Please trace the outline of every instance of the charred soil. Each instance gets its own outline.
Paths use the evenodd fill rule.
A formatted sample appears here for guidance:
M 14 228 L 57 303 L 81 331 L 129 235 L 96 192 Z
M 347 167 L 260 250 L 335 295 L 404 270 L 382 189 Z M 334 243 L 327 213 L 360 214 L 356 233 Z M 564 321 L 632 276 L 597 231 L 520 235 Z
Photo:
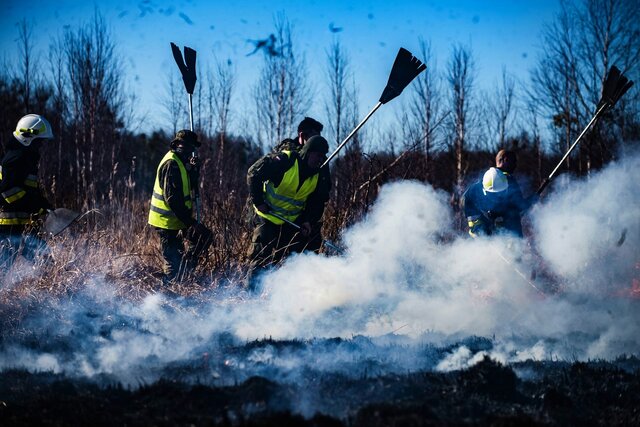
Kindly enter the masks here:
M 52 373 L 30 373 L 23 370 L 6 370 L 0 374 L 0 424 L 5 425 L 85 425 L 102 426 L 121 425 L 276 426 L 409 426 L 476 425 L 514 426 L 541 425 L 557 426 L 576 425 L 628 426 L 640 424 L 640 363 L 634 358 L 613 362 L 526 362 L 505 366 L 486 358 L 469 369 L 445 373 L 423 372 L 355 378 L 342 375 L 307 371 L 294 382 L 288 380 L 276 381 L 256 376 L 234 385 L 216 386 L 189 383 L 169 378 L 133 387 L 86 379 L 75 379 Z

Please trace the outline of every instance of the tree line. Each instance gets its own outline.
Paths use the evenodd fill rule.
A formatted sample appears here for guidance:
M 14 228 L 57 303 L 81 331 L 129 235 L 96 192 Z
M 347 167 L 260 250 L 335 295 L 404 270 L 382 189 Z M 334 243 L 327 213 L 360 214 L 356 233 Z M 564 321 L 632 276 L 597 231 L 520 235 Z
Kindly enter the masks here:
M 364 216 L 383 182 L 400 179 L 417 179 L 449 192 L 454 209 L 466 185 L 493 162 L 493 157 L 500 148 L 514 148 L 520 157 L 518 175 L 527 178 L 532 190 L 540 183 L 593 115 L 607 70 L 614 64 L 636 82 L 640 60 L 640 10 L 633 0 L 562 0 L 556 18 L 542 28 L 540 53 L 528 81 L 517 80 L 505 66 L 492 89 L 481 89 L 476 82 L 477 70 L 472 47 L 455 43 L 442 66 L 427 39 L 421 39 L 415 55 L 429 66 L 399 97 L 402 107 L 393 124 L 382 130 L 362 129 L 332 165 L 333 188 L 323 227 L 330 238 L 337 239 L 342 228 Z M 29 21 L 18 22 L 19 62 L 5 65 L 0 72 L 0 143 L 4 148 L 18 119 L 26 113 L 42 113 L 54 127 L 55 140 L 43 147 L 42 176 L 48 195 L 55 205 L 80 210 L 100 209 L 104 216 L 87 224 L 88 230 L 115 234 L 109 244 L 115 251 L 130 251 L 124 235 L 146 235 L 146 210 L 157 166 L 173 134 L 188 117 L 184 88 L 176 71 L 169 78 L 161 102 L 168 128 L 146 133 L 136 130 L 135 93 L 127 88 L 116 44 L 105 20 L 97 11 L 90 22 L 66 29 L 52 41 L 45 58 L 36 58 Z M 358 84 L 349 55 L 338 35 L 326 49 L 323 83 L 310 81 L 304 54 L 296 44 L 295 29 L 283 13 L 274 17 L 271 49 L 260 52 L 262 65 L 252 91 L 253 106 L 240 105 L 237 96 L 237 77 L 232 60 L 218 60 L 212 67 L 199 66 L 194 101 L 194 126 L 203 141 L 201 179 L 204 219 L 218 235 L 210 266 L 226 269 L 242 261 L 248 238 L 245 173 L 252 163 L 282 139 L 295 135 L 296 125 L 311 109 L 311 86 L 321 86 L 324 117 L 315 117 L 325 124 L 326 139 L 335 147 L 357 124 L 362 112 L 357 102 Z M 639 90 L 637 85 L 597 125 L 566 162 L 565 169 L 583 176 L 634 149 L 640 138 Z M 243 134 L 231 134 L 231 121 L 238 123 Z M 251 110 L 250 119 L 239 114 L 243 110 Z

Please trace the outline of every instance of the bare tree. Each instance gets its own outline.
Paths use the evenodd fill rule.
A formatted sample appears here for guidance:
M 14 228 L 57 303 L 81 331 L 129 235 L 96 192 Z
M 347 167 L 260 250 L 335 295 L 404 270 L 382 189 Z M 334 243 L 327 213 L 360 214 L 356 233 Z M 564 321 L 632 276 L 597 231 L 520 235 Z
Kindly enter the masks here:
M 580 106 L 586 118 L 592 114 L 600 97 L 607 71 L 614 64 L 626 73 L 633 72 L 640 63 L 640 9 L 636 1 L 626 0 L 584 0 L 581 7 L 576 6 L 578 45 L 578 58 L 580 66 L 580 92 L 585 94 L 579 98 L 583 102 Z M 620 138 L 616 136 L 612 128 L 620 123 L 620 118 L 624 116 L 628 99 L 639 96 L 636 88 L 626 96 L 614 111 L 610 112 L 598 125 L 595 132 L 589 135 L 581 149 L 587 173 L 591 169 L 593 156 L 605 159 L 614 156 L 621 142 Z
M 125 101 L 121 78 L 123 74 L 121 63 L 115 51 L 115 46 L 103 17 L 96 11 L 92 21 L 73 30 L 68 28 L 62 41 L 65 60 L 68 86 L 66 90 L 71 104 L 70 113 L 75 151 L 75 163 L 72 167 L 72 173 L 77 184 L 77 194 L 86 194 L 85 205 L 96 201 L 96 186 L 108 185 L 107 180 L 115 163 L 115 159 L 119 146 L 118 132 L 123 129 L 122 107 Z
M 504 148 L 508 132 L 515 120 L 515 110 L 514 103 L 516 96 L 515 85 L 515 79 L 507 71 L 504 66 L 502 70 L 500 83 L 496 87 L 488 103 L 489 117 L 487 121 L 490 127 L 490 134 L 491 140 L 495 142 L 490 148 L 493 150 L 495 146 Z
M 543 153 L 541 140 L 542 142 L 539 120 L 540 115 L 539 111 L 539 105 L 537 104 L 535 99 L 530 98 L 527 103 L 525 111 L 528 123 L 531 133 L 533 139 L 535 155 L 536 155 L 536 178 L 538 183 L 542 182 L 543 177 L 542 164 Z
M 359 123 L 361 119 L 358 101 L 359 95 L 359 90 L 356 84 L 355 74 L 351 73 L 351 78 L 350 87 L 347 91 L 348 95 L 345 104 L 346 108 L 344 132 L 341 142 Z M 361 129 L 352 137 L 351 142 L 345 149 L 345 153 L 361 153 L 364 148 L 362 143 L 367 140 L 368 128 Z
M 566 151 L 593 113 L 601 93 L 603 81 L 610 66 L 615 64 L 623 71 L 632 71 L 640 62 L 640 47 L 637 42 L 640 32 L 640 11 L 634 0 L 567 0 L 561 2 L 561 9 L 554 22 L 546 27 L 543 33 L 544 50 L 532 75 L 533 96 L 541 106 L 542 115 L 551 116 L 561 142 L 562 151 Z M 578 171 L 590 172 L 595 153 L 600 163 L 610 158 L 616 150 L 611 148 L 617 145 L 612 127 L 616 122 L 616 118 L 624 115 L 625 102 L 638 96 L 638 91 L 632 89 L 615 110 L 601 120 L 597 129 L 585 138 L 578 151 Z M 571 159 L 567 158 L 566 166 L 571 167 Z
M 284 14 L 278 14 L 274 20 L 275 30 L 273 37 L 273 46 L 263 51 L 263 66 L 256 86 L 253 91 L 256 109 L 257 124 L 256 139 L 264 147 L 278 142 L 292 134 L 295 130 L 295 125 L 308 109 L 311 103 L 311 92 L 309 83 L 306 79 L 307 73 L 304 55 L 298 55 L 294 47 L 292 27 Z
M 216 162 L 216 168 L 218 172 L 218 179 L 221 186 L 225 172 L 224 163 L 226 147 L 226 137 L 228 132 L 231 114 L 231 103 L 236 81 L 235 73 L 235 69 L 230 59 L 223 61 L 218 61 L 215 70 L 215 78 L 210 76 L 210 85 L 212 96 L 212 104 L 211 116 L 215 118 L 215 129 L 218 136 L 218 142 Z
M 577 130 L 577 125 L 579 121 L 577 104 L 578 94 L 577 76 L 578 70 L 573 22 L 574 17 L 568 8 L 566 2 L 561 2 L 561 9 L 555 21 L 544 28 L 543 35 L 544 53 L 532 73 L 533 97 L 538 105 L 553 119 L 553 126 L 558 132 L 561 149 L 557 151 L 566 151 L 572 142 L 572 137 Z M 571 160 L 567 158 L 567 168 Z
M 185 114 L 188 114 L 185 100 L 186 98 L 184 86 L 179 76 L 175 73 L 170 73 L 166 81 L 166 87 L 165 95 L 160 103 L 164 108 L 164 115 L 170 124 L 172 132 L 175 135 L 178 129 L 178 122 L 185 117 Z
M 453 193 L 453 201 L 456 206 L 462 188 L 465 172 L 465 152 L 469 140 L 468 132 L 471 119 L 471 111 L 472 93 L 475 75 L 475 67 L 471 49 L 464 46 L 458 45 L 454 47 L 448 63 L 447 80 L 449 87 L 449 100 L 452 113 L 453 147 L 455 159 L 455 177 L 456 189 Z
M 347 103 L 353 95 L 348 89 L 347 83 L 352 75 L 349 60 L 346 53 L 337 37 L 326 52 L 327 62 L 326 74 L 328 83 L 329 93 L 328 98 L 325 102 L 325 108 L 329 132 L 337 146 L 346 136 L 347 128 L 346 118 L 348 114 L 347 107 Z
M 412 144 L 420 143 L 424 156 L 427 182 L 430 180 L 430 161 L 437 137 L 434 130 L 442 109 L 440 99 L 440 83 L 436 71 L 436 62 L 432 52 L 431 43 L 421 38 L 419 44 L 419 52 L 420 56 L 428 66 L 426 70 L 416 78 L 412 88 L 412 94 L 409 106 L 409 116 L 407 122 L 408 137 Z
M 204 122 L 210 120 L 206 117 L 210 117 L 211 113 L 210 109 L 207 108 L 206 97 L 204 90 L 204 86 L 202 83 L 204 79 L 201 78 L 196 80 L 196 82 L 192 96 L 193 120 L 193 130 L 197 133 L 203 133 L 205 125 Z M 196 62 L 196 76 L 202 76 L 202 62 Z M 184 97 L 188 99 L 188 95 L 186 94 L 186 90 L 184 90 Z M 187 111 L 187 119 L 188 119 L 189 111 Z M 188 126 L 184 127 L 188 129 Z
M 616 65 L 626 72 L 636 67 L 640 62 L 640 46 L 638 42 L 640 35 L 640 10 L 636 1 L 626 0 L 584 0 L 581 7 L 574 5 L 575 9 L 578 43 L 577 53 L 579 58 L 581 69 L 580 83 L 584 85 L 586 105 L 585 109 L 592 111 L 600 96 L 603 82 L 607 71 L 612 65 Z
M 19 40 L 21 59 L 21 72 L 20 72 L 22 79 L 22 93 L 25 113 L 31 111 L 31 91 L 33 83 L 33 73 L 34 75 L 33 58 L 32 31 L 25 18 L 18 23 Z
M 50 120 L 54 130 L 54 135 L 57 139 L 57 162 L 55 176 L 62 177 L 62 147 L 66 129 L 65 120 L 68 116 L 68 109 L 69 98 L 66 92 L 67 82 L 67 77 L 65 73 L 65 58 L 63 48 L 63 44 L 59 38 L 51 43 L 48 56 L 48 62 L 50 65 L 50 69 L 49 73 L 51 77 L 53 91 L 52 98 L 52 110 L 58 113 L 53 117 Z

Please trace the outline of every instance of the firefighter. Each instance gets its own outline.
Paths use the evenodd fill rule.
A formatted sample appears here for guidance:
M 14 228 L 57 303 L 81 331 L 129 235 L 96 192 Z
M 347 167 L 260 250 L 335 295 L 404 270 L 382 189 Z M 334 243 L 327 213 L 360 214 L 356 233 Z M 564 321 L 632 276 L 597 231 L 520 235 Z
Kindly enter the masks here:
M 318 134 L 307 139 L 300 151 L 285 150 L 276 154 L 268 154 L 251 166 L 247 175 L 250 199 L 254 212 L 254 229 L 251 245 L 248 252 L 250 263 L 247 285 L 250 290 L 255 290 L 258 274 L 268 266 L 278 262 L 289 253 L 307 250 L 319 252 L 322 243 L 321 228 L 321 219 L 329 194 L 331 184 L 328 166 L 320 168 L 326 157 L 328 146 L 327 140 Z M 283 218 L 300 226 L 300 231 L 283 220 Z
M 0 167 L 0 270 L 8 271 L 19 253 L 33 263 L 37 257 L 44 259 L 48 254 L 48 248 L 46 244 L 38 235 L 38 224 L 37 219 L 53 208 L 42 193 L 38 183 L 38 174 L 40 155 L 40 148 L 46 139 L 53 139 L 52 125 L 42 116 L 37 114 L 28 114 L 20 119 L 13 134 L 16 139 L 8 142 Z
M 513 174 L 517 166 L 517 158 L 515 152 L 507 150 L 500 150 L 496 156 L 496 167 L 492 167 L 484 173 L 482 181 L 472 184 L 464 193 L 461 201 L 464 214 L 468 221 L 469 233 L 473 238 L 479 235 L 491 235 L 495 233 L 508 234 L 519 237 L 523 237 L 521 215 L 539 199 L 537 193 L 525 199 L 518 183 Z
M 154 227 L 160 239 L 163 262 L 164 284 L 179 282 L 194 271 L 200 257 L 207 252 L 212 242 L 212 232 L 193 217 L 194 188 L 197 184 L 198 167 L 196 149 L 201 145 L 196 134 L 189 130 L 180 130 L 170 144 L 170 150 L 163 158 L 158 167 L 150 207 L 148 223 Z

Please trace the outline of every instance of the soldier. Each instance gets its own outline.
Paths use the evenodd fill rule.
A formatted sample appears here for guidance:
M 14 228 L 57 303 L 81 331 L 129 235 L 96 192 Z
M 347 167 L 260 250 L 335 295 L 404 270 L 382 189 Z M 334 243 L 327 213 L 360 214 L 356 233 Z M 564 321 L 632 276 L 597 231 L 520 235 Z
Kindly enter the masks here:
M 284 256 L 293 251 L 298 252 L 305 250 L 319 251 L 322 243 L 321 228 L 321 220 L 330 190 L 330 177 L 328 166 L 320 168 L 326 157 L 328 146 L 327 140 L 318 134 L 307 139 L 299 153 L 294 150 L 285 150 L 276 154 L 268 154 L 251 166 L 247 175 L 251 203 L 255 213 L 255 227 L 249 252 L 250 266 L 247 284 L 250 290 L 255 290 L 255 280 L 259 272 L 269 265 L 280 261 Z M 301 231 L 286 223 L 285 219 L 299 225 Z
M 206 253 L 212 242 L 212 232 L 193 217 L 193 198 L 192 191 L 197 184 L 197 159 L 193 153 L 201 145 L 196 134 L 189 130 L 180 130 L 170 144 L 170 150 L 161 161 L 158 167 L 152 196 L 148 221 L 156 230 L 160 238 L 163 261 L 164 283 L 181 280 L 195 269 L 200 256 Z

